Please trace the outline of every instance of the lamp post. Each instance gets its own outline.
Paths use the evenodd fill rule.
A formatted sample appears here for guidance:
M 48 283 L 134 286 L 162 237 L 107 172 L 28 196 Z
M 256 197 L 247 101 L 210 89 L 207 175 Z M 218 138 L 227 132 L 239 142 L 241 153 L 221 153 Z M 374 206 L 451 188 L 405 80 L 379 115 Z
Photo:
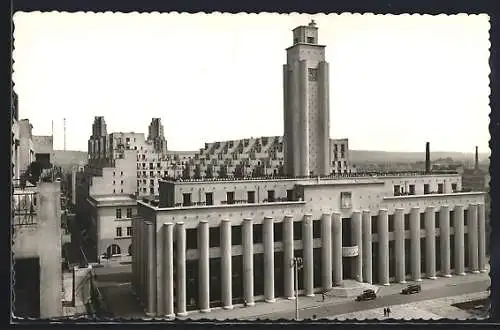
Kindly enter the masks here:
M 303 259 L 300 257 L 295 257 L 290 260 L 292 265 L 290 266 L 294 268 L 294 272 L 295 292 L 295 319 L 299 321 L 299 304 L 298 299 L 299 301 L 298 286 L 298 270 L 303 268 Z

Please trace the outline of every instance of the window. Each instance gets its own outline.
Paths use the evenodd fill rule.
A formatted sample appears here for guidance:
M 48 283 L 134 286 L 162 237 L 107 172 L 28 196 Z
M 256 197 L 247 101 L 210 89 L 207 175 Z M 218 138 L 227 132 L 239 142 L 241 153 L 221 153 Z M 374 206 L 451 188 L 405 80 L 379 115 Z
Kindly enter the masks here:
M 275 200 L 275 191 L 273 190 L 269 190 L 268 193 L 268 202 L 274 202 Z
M 455 192 L 457 191 L 457 184 L 456 183 L 452 183 L 451 188 L 452 186 L 452 191 Z
M 300 221 L 297 221 L 293 222 L 293 234 L 294 240 L 301 240 L 302 238 L 302 222 Z
M 415 185 L 409 185 L 409 194 L 411 195 L 415 195 Z
M 220 235 L 221 235 L 220 231 L 220 227 L 210 227 L 209 230 L 209 247 L 219 247 L 220 245 Z
M 248 191 L 247 194 L 247 202 L 250 203 L 255 203 L 255 191 Z
M 117 227 L 116 230 L 116 235 L 117 237 L 121 237 L 122 235 L 122 229 L 121 227 Z
M 443 194 L 444 192 L 444 185 L 443 183 L 439 183 L 438 186 L 438 194 Z
M 125 184 L 124 183 L 123 179 L 122 181 L 121 179 L 121 185 Z
M 429 188 L 429 184 L 424 184 L 424 194 L 428 194 L 430 193 Z
M 372 216 L 371 226 L 372 234 L 377 234 L 378 232 L 378 216 Z
M 205 193 L 205 197 L 206 205 L 213 205 L 213 193 Z
M 394 214 L 389 214 L 388 219 L 388 224 L 389 232 L 393 232 L 394 230 Z
M 132 218 L 132 208 L 128 208 L 126 209 L 127 217 L 128 218 Z
M 197 238 L 198 233 L 198 229 L 194 228 L 195 229 L 188 228 L 190 229 L 186 229 L 186 249 L 198 249 L 197 242 L 198 236 Z
M 341 146 L 341 158 L 345 158 L 345 145 L 343 144 L 339 145 Z
M 314 41 L 314 37 L 307 37 L 307 43 L 314 44 L 315 42 Z
M 113 176 L 115 176 L 115 172 L 113 170 Z
M 191 194 L 189 193 L 183 193 L 183 206 L 191 206 Z
M 127 227 L 127 236 L 133 236 L 133 227 Z
M 241 245 L 242 243 L 242 226 L 232 226 L 231 229 L 231 239 L 232 245 Z
M 121 171 L 121 176 L 123 176 L 123 171 Z
M 253 227 L 253 243 L 256 244 L 262 243 L 263 241 L 262 224 L 254 224 Z
M 312 81 L 317 81 L 318 69 L 313 68 L 309 68 L 308 71 L 308 75 L 309 79 L 307 80 Z
M 273 231 L 274 238 L 274 242 L 282 242 L 283 240 L 283 222 L 277 222 L 272 226 L 274 226 Z
M 154 195 L 154 188 L 150 188 L 150 194 L 153 195 Z
M 227 204 L 234 204 L 234 192 L 227 192 L 226 195 L 227 200 Z
M 341 208 L 344 209 L 348 209 L 352 208 L 352 196 L 351 192 L 341 192 Z
M 117 208 L 119 209 L 116 209 L 116 217 L 117 219 L 121 219 L 122 218 L 121 209 Z
M 410 230 L 410 214 L 404 214 L 404 228 L 405 232 L 406 230 Z
M 321 220 L 313 220 L 313 238 L 321 238 Z M 344 218 L 343 220 L 345 220 Z M 348 218 L 347 220 L 349 220 Z
M 115 185 L 116 184 L 114 179 L 113 181 L 113 185 Z
M 289 201 L 293 201 L 294 199 L 294 191 L 292 188 L 291 190 L 287 190 L 287 200 Z
M 400 191 L 401 191 L 400 185 L 394 185 L 393 190 L 394 196 L 398 196 L 400 195 Z
M 294 38 L 294 44 L 300 43 L 299 42 L 299 38 Z
M 154 175 L 154 171 L 150 171 L 149 174 L 152 178 Z
M 420 229 L 425 229 L 425 213 L 420 213 Z

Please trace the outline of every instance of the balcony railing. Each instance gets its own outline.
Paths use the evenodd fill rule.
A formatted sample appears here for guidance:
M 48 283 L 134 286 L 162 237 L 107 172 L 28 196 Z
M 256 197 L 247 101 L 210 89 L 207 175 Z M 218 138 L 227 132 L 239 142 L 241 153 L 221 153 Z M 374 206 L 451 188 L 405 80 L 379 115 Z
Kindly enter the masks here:
M 12 225 L 17 226 L 33 225 L 37 223 L 36 210 L 36 191 L 23 191 L 21 192 L 14 192 L 13 197 L 13 206 L 12 217 L 13 215 Z

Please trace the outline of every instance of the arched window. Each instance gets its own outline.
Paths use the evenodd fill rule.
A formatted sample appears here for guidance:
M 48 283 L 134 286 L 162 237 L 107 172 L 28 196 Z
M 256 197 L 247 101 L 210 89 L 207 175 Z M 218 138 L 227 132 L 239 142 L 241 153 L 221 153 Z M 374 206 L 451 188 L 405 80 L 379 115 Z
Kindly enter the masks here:
M 130 244 L 128 248 L 128 253 L 131 257 L 132 256 L 133 252 L 132 244 Z
M 115 255 L 119 255 L 121 254 L 121 250 L 119 246 L 115 244 L 111 244 L 107 249 L 107 253 L 108 257 L 114 256 Z

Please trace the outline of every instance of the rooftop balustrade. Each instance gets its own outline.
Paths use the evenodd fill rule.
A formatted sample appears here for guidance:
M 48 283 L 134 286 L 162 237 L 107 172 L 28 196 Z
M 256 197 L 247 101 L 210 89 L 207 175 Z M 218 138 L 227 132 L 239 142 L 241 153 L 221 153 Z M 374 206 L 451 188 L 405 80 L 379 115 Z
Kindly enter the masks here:
M 251 176 L 239 178 L 235 177 L 229 178 L 204 178 L 198 179 L 192 178 L 190 179 L 184 178 L 163 177 L 162 180 L 173 182 L 208 182 L 231 181 L 274 180 L 293 179 L 300 180 L 315 179 L 319 178 L 325 180 L 340 180 L 352 178 L 361 178 L 384 177 L 403 177 L 418 176 L 441 175 L 453 175 L 460 174 L 456 171 L 433 171 L 429 173 L 424 171 L 402 171 L 400 172 L 362 172 L 339 174 L 334 174 L 326 176 L 282 176 L 278 175 L 258 176 Z
M 16 190 L 13 195 L 12 206 L 12 226 L 22 226 L 33 225 L 37 224 L 37 216 L 36 218 L 37 210 L 36 206 L 37 198 L 37 191 L 31 190 Z

